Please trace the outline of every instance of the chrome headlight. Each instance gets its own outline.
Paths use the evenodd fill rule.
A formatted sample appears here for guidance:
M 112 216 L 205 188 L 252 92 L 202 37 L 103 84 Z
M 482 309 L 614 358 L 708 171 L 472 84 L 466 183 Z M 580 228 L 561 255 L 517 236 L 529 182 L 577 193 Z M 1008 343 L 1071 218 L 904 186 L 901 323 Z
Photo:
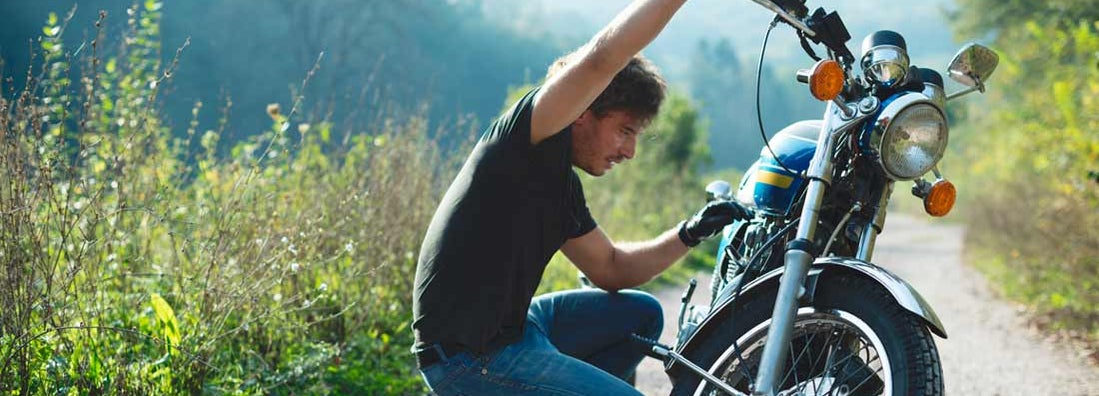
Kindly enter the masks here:
M 943 111 L 932 99 L 921 93 L 907 93 L 896 98 L 885 107 L 874 124 L 869 145 L 878 155 L 878 160 L 886 174 L 891 178 L 897 180 L 911 180 L 923 175 L 932 169 L 942 157 L 948 142 L 948 127 Z
M 863 53 L 861 64 L 865 76 L 869 81 L 884 87 L 891 87 L 904 81 L 909 71 L 909 58 L 907 54 L 905 41 L 901 35 L 891 31 L 878 31 L 866 37 L 862 45 Z

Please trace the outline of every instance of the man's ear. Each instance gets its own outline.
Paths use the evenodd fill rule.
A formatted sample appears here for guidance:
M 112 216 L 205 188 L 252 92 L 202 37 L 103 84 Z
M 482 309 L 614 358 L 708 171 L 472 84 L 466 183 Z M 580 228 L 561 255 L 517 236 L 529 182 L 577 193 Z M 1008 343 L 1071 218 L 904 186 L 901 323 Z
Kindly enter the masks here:
M 575 127 L 579 127 L 595 121 L 596 118 L 594 114 L 591 109 L 587 109 L 571 124 Z

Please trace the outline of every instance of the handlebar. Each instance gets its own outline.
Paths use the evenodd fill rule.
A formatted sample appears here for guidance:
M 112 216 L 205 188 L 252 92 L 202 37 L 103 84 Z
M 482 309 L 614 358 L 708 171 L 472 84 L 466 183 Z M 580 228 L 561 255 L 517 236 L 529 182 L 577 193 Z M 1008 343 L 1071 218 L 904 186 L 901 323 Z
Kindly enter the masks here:
M 818 34 L 800 19 L 804 18 L 807 12 L 807 8 L 803 4 L 799 3 L 795 0 L 789 0 L 781 1 L 785 4 L 780 5 L 773 1 L 769 0 L 751 0 L 754 2 L 775 13 L 781 18 L 791 25 L 804 33 L 810 37 L 814 37 Z M 802 11 L 800 17 L 798 15 L 798 11 Z M 793 10 L 793 12 L 788 12 L 787 9 Z
M 842 63 L 849 64 L 854 63 L 854 56 L 846 46 L 851 37 L 844 23 L 836 12 L 826 12 L 823 8 L 819 8 L 809 15 L 803 0 L 751 0 L 773 12 L 782 20 L 801 32 L 803 47 L 816 59 L 808 48 L 806 38 L 816 43 L 825 45 Z

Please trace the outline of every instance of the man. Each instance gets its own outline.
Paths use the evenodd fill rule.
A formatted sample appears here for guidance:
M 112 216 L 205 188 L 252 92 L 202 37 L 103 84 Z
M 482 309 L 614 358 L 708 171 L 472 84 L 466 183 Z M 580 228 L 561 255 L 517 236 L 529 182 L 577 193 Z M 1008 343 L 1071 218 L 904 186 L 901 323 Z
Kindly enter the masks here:
M 433 391 L 441 395 L 520 394 L 639 394 L 622 379 L 630 376 L 644 355 L 630 334 L 658 338 L 663 322 L 660 306 L 649 294 L 626 289 L 646 282 L 676 261 L 701 240 L 713 235 L 734 219 L 747 217 L 746 210 L 730 202 L 711 203 L 698 214 L 649 242 L 615 243 L 598 227 L 589 212 L 574 166 L 596 177 L 604 174 L 615 165 L 633 157 L 637 137 L 656 114 L 664 95 L 664 83 L 649 62 L 635 55 L 659 33 L 685 0 L 636 0 L 585 46 L 555 62 L 542 86 L 531 91 L 486 130 L 445 195 L 427 231 L 418 262 L 414 300 L 414 352 L 424 378 Z M 598 288 L 543 295 L 531 301 L 547 262 L 560 249 Z

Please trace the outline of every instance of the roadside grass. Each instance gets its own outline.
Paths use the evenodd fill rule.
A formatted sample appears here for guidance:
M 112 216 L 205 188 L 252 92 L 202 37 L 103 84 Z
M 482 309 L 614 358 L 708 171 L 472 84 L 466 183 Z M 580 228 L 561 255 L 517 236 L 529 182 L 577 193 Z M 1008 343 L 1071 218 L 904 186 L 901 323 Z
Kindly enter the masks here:
M 24 88 L 17 90 L 11 79 L 4 80 L 0 102 L 0 314 L 0 394 L 425 394 L 409 354 L 412 286 L 416 252 L 437 198 L 455 167 L 431 141 L 425 118 L 380 119 L 377 123 L 343 122 L 347 129 L 337 129 L 333 120 L 300 116 L 301 96 L 291 98 L 285 112 L 275 103 L 256 117 L 271 117 L 271 129 L 240 142 L 223 142 L 231 100 L 221 105 L 222 122 L 206 128 L 194 120 L 208 107 L 197 101 L 185 136 L 173 136 L 164 121 L 159 100 L 162 88 L 170 83 L 175 61 L 162 62 L 159 37 L 160 3 L 148 1 L 131 6 L 122 37 L 107 37 L 109 18 L 102 12 L 95 26 L 95 40 L 78 59 L 60 38 L 71 18 L 50 15 Z

